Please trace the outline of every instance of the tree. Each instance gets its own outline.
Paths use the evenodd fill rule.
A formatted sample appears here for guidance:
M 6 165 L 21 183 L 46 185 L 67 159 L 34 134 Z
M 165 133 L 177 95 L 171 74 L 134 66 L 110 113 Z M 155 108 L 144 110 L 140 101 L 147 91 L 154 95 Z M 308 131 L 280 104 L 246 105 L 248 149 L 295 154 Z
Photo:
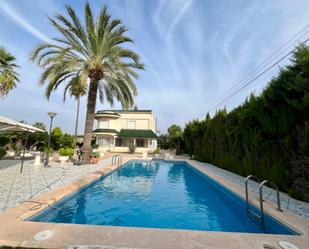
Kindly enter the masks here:
M 46 131 L 46 127 L 44 123 L 42 122 L 36 122 L 32 125 L 34 126 L 45 131 Z
M 51 23 L 61 36 L 53 39 L 54 43 L 43 43 L 36 47 L 32 52 L 31 59 L 37 63 L 44 70 L 40 80 L 41 84 L 47 84 L 46 93 L 48 99 L 52 91 L 56 90 L 58 86 L 66 82 L 70 83 L 75 80 L 88 83 L 88 93 L 86 119 L 85 125 L 83 155 L 83 163 L 89 163 L 92 150 L 91 143 L 97 96 L 99 92 L 99 98 L 102 104 L 104 100 L 113 105 L 115 99 L 120 102 L 123 108 L 126 109 L 133 106 L 134 102 L 133 97 L 137 94 L 137 90 L 133 80 L 138 78 L 137 69 L 142 69 L 145 67 L 140 62 L 138 54 L 122 45 L 133 42 L 130 38 L 126 36 L 127 30 L 120 20 L 111 18 L 107 11 L 106 7 L 101 9 L 95 22 L 89 3 L 85 3 L 85 22 L 82 23 L 70 5 L 66 5 L 68 18 L 58 13 L 54 18 L 49 18 Z
M 194 120 L 186 125 L 183 134 L 186 152 L 197 160 L 205 161 L 244 176 L 252 174 L 257 176 L 260 180 L 266 179 L 275 183 L 280 189 L 285 191 L 294 197 L 309 201 L 309 83 L 309 46 L 300 46 L 294 53 L 290 65 L 281 69 L 278 75 L 271 80 L 260 96 L 250 95 L 243 104 L 228 113 L 225 109 L 217 111 L 213 117 L 207 115 L 205 121 Z
M 78 125 L 79 121 L 80 99 L 81 97 L 86 95 L 87 93 L 87 82 L 81 82 L 78 77 L 76 80 L 72 80 L 66 87 L 64 91 L 64 100 L 65 102 L 67 92 L 68 90 L 71 97 L 74 97 L 77 102 L 77 110 L 76 115 L 75 130 L 74 134 L 75 136 L 75 145 L 77 140 Z
M 168 129 L 168 132 L 171 137 L 178 137 L 182 136 L 182 128 L 179 126 L 175 124 L 171 125 Z
M 9 53 L 2 47 L 0 47 L 0 97 L 3 97 L 7 95 L 12 89 L 16 87 L 16 83 L 19 81 L 18 74 L 16 70 L 18 66 L 14 63 L 16 59 L 14 56 Z
M 181 127 L 177 125 L 174 124 L 168 128 L 169 139 L 169 143 L 172 148 L 176 148 L 176 154 L 180 154 L 183 150 L 183 137 L 182 139 L 183 132 Z
M 63 135 L 62 131 L 60 127 L 57 127 L 53 128 L 53 129 L 51 133 L 51 145 L 54 150 L 59 150 L 62 144 Z

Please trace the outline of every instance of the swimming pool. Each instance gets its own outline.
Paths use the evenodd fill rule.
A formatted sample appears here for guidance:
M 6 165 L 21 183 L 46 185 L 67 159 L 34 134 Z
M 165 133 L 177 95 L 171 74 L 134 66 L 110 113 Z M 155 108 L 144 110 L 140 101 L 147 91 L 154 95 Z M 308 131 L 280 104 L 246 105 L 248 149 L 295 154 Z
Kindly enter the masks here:
M 259 233 L 286 234 L 292 235 L 297 233 L 267 215 L 265 217 L 265 230 L 262 230 L 259 223 L 247 217 L 245 201 L 209 177 L 201 173 L 185 162 L 161 161 L 149 163 L 149 162 L 133 160 L 125 164 L 118 170 L 90 184 L 29 219 L 33 221 L 84 224 L 156 228 L 186 229 L 195 230 Z

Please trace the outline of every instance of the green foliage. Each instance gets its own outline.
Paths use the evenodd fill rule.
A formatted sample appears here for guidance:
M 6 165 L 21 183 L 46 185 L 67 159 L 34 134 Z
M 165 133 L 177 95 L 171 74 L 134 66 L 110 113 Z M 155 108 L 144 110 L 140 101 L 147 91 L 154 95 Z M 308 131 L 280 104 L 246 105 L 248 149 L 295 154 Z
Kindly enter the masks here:
M 68 134 L 63 134 L 61 129 L 60 127 L 56 127 L 52 130 L 51 139 L 51 145 L 54 150 L 58 150 L 62 147 L 74 148 L 74 137 Z
M 106 7 L 100 9 L 96 9 L 97 16 L 95 16 L 88 1 L 85 1 L 84 15 L 81 19 L 70 5 L 65 5 L 66 11 L 65 15 L 58 13 L 54 16 L 49 18 L 49 20 L 56 32 L 55 42 L 49 43 L 47 42 L 41 43 L 32 51 L 30 59 L 38 65 L 43 71 L 40 81 L 41 84 L 46 86 L 45 94 L 48 99 L 53 92 L 60 88 L 64 89 L 64 98 L 66 95 L 66 91 L 70 90 L 71 95 L 80 97 L 84 92 L 88 92 L 87 115 L 85 126 L 86 133 L 84 136 L 84 149 L 83 162 L 89 162 L 91 149 L 90 149 L 93 121 L 93 116 L 95 112 L 95 104 L 98 96 L 101 103 L 106 102 L 113 105 L 116 100 L 120 103 L 123 109 L 128 109 L 134 105 L 134 98 L 137 94 L 137 89 L 134 81 L 139 77 L 137 71 L 144 69 L 144 65 L 141 63 L 140 56 L 128 46 L 134 42 L 128 35 L 128 30 L 123 24 L 121 20 L 113 18 Z M 75 90 L 75 86 L 82 89 Z
M 0 97 L 3 97 L 7 95 L 12 89 L 16 87 L 16 83 L 19 81 L 18 74 L 15 70 L 19 67 L 14 63 L 16 60 L 16 58 L 5 50 L 3 47 L 0 47 Z
M 208 113 L 204 121 L 193 120 L 186 125 L 183 133 L 185 150 L 190 155 L 199 160 L 209 162 L 244 176 L 251 174 L 257 175 L 261 179 L 267 179 L 277 184 L 279 188 L 294 196 L 308 201 L 309 178 L 308 169 L 309 139 L 309 107 L 308 103 L 309 89 L 309 47 L 300 47 L 293 56 L 292 64 L 282 69 L 277 77 L 272 79 L 267 87 L 260 96 L 251 95 L 243 104 L 228 113 L 225 109 L 217 111 L 212 119 Z
M 100 153 L 98 152 L 93 152 L 92 155 L 92 157 L 96 158 L 100 158 Z
M 129 153 L 134 154 L 136 149 L 136 146 L 134 144 L 130 144 L 128 148 L 129 148 Z
M 65 148 L 60 148 L 59 150 L 59 154 L 62 156 L 67 156 L 72 157 L 74 153 L 74 150 L 71 148 L 63 147 Z
M 175 125 L 171 125 L 168 129 L 168 142 L 169 148 L 175 148 L 176 150 L 176 154 L 178 155 L 182 153 L 184 148 L 183 133 L 182 129 L 180 126 L 173 124 Z
M 5 149 L 2 147 L 0 147 L 0 158 L 2 158 L 6 153 Z
M 92 144 L 92 148 L 95 149 L 99 148 L 99 144 Z
M 74 137 L 68 134 L 64 134 L 61 139 L 61 146 L 63 147 L 74 148 Z
M 46 129 L 46 127 L 44 123 L 42 122 L 36 122 L 32 125 L 34 126 L 45 131 Z
M 157 154 L 161 153 L 160 152 L 160 149 L 158 148 L 152 153 Z
M 0 145 L 1 147 L 7 145 L 10 141 L 10 137 L 9 136 L 0 134 Z
M 51 145 L 54 150 L 59 150 L 62 144 L 62 139 L 63 135 L 62 131 L 60 127 L 57 127 L 53 128 L 53 129 L 51 133 Z
M 181 137 L 182 135 L 182 128 L 180 126 L 173 124 L 175 125 L 171 125 L 168 129 L 168 133 L 170 136 L 171 137 Z

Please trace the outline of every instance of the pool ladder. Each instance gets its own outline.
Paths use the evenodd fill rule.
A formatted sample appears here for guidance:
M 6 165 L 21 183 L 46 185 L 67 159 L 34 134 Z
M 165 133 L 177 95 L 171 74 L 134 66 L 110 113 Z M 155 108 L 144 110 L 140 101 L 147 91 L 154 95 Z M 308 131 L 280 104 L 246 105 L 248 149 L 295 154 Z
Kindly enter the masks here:
M 122 163 L 123 160 L 121 155 L 119 154 L 115 154 L 117 155 L 113 155 L 112 160 L 112 165 L 118 164 L 117 165 L 118 169 L 119 167 Z
M 273 186 L 271 187 L 275 188 L 277 195 L 277 210 L 281 212 L 284 211 L 281 209 L 280 200 L 280 195 L 279 190 L 276 184 L 267 180 L 260 182 L 259 178 L 253 175 L 250 175 L 246 177 L 245 182 L 245 187 L 246 205 L 247 215 L 250 216 L 251 216 L 260 220 L 261 227 L 264 231 L 265 229 L 264 213 L 263 204 L 263 186 L 267 184 Z M 256 180 L 259 185 L 259 191 L 260 211 L 260 215 L 259 215 L 255 213 L 250 209 L 248 193 L 248 182 L 250 179 L 255 180 Z

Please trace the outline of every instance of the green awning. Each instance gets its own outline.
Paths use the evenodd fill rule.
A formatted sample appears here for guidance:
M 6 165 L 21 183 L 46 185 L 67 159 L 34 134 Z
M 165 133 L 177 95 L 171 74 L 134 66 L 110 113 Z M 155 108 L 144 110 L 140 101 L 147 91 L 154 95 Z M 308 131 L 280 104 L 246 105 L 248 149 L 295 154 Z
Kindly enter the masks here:
M 118 132 L 114 129 L 97 129 L 92 132 L 94 133 L 113 133 L 117 134 Z
M 157 135 L 151 130 L 147 130 L 129 129 L 121 129 L 121 130 L 118 135 L 118 137 L 127 138 L 157 138 Z

